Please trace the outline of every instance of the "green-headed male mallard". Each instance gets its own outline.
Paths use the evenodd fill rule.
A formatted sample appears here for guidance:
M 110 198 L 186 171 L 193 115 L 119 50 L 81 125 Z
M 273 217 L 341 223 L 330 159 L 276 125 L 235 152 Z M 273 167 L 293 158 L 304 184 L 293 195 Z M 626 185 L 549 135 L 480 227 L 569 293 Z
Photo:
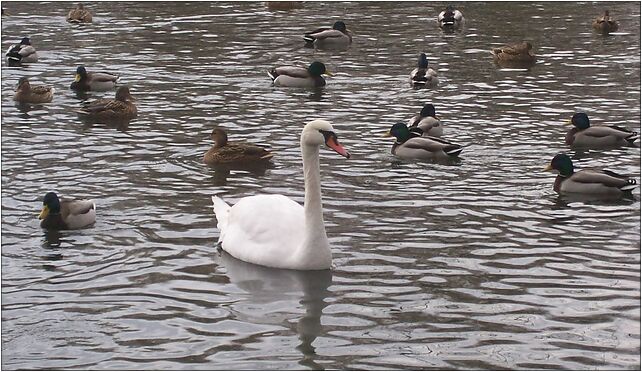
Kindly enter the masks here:
M 571 158 L 564 154 L 558 154 L 552 159 L 550 163 L 545 169 L 546 171 L 555 170 L 558 172 L 553 188 L 557 193 L 586 194 L 610 196 L 630 196 L 633 189 L 638 186 L 635 179 L 606 170 L 583 170 L 575 172 Z
M 423 136 L 441 137 L 443 134 L 443 127 L 439 119 L 436 115 L 434 105 L 430 104 L 425 104 L 420 113 L 414 116 L 409 120 L 408 125 L 409 129 L 415 128 L 419 128 L 423 132 Z
M 15 102 L 27 104 L 36 104 L 47 103 L 52 101 L 55 90 L 54 87 L 38 85 L 31 85 L 27 77 L 20 77 L 14 97 Z
M 39 216 L 41 221 L 40 225 L 42 228 L 56 230 L 71 230 L 83 228 L 94 223 L 96 219 L 95 205 L 92 200 L 70 200 L 60 199 L 55 192 L 48 192 L 45 196 L 43 202 L 43 208 Z
M 220 128 L 214 128 L 211 134 L 211 138 L 215 143 L 205 154 L 203 158 L 203 162 L 210 165 L 237 163 L 246 163 L 267 162 L 272 158 L 273 154 L 264 148 L 250 143 L 236 142 L 228 142 L 226 131 Z
M 638 133 L 622 127 L 616 126 L 590 126 L 590 122 L 587 114 L 580 112 L 573 115 L 570 122 L 574 127 L 567 132 L 565 140 L 567 145 L 577 148 L 589 148 L 598 149 L 634 145 L 635 141 L 640 138 Z
M 320 49 L 327 48 L 347 48 L 352 42 L 352 33 L 346 27 L 345 23 L 342 21 L 336 21 L 331 28 L 325 27 L 319 28 L 313 31 L 305 33 L 303 38 L 306 42 L 307 46 L 313 46 Z
M 455 9 L 452 5 L 448 5 L 445 10 L 438 15 L 438 19 L 439 27 L 446 31 L 451 32 L 459 28 L 464 24 L 465 20 L 462 13 L 458 10 Z
M 428 61 L 425 53 L 421 53 L 418 59 L 417 67 L 411 72 L 410 77 L 410 82 L 413 86 L 418 87 L 433 87 L 437 85 L 438 81 L 437 72 L 431 68 L 428 67 Z
M 283 66 L 274 68 L 268 71 L 268 74 L 273 81 L 273 86 L 296 87 L 305 87 L 309 88 L 316 87 L 323 87 L 326 83 L 325 79 L 321 76 L 322 74 L 331 75 L 324 64 L 314 60 L 306 70 L 306 68 L 291 66 Z
M 501 66 L 514 67 L 526 67 L 536 63 L 536 57 L 532 51 L 532 44 L 529 42 L 522 42 L 517 44 L 508 45 L 501 47 L 492 49 L 491 53 L 494 57 L 495 61 Z
M 617 31 L 619 27 L 619 23 L 617 21 L 610 17 L 608 9 L 604 13 L 602 16 L 598 17 L 593 21 L 592 25 L 593 29 L 605 35 L 611 32 Z
M 10 66 L 19 66 L 23 63 L 33 63 L 38 61 L 38 55 L 36 49 L 32 45 L 29 37 L 24 37 L 19 44 L 11 45 L 7 51 L 6 55 L 8 64 Z
M 464 148 L 460 145 L 454 144 L 436 137 L 422 137 L 418 132 L 411 132 L 407 126 L 403 123 L 395 123 L 386 135 L 386 137 L 395 137 L 396 140 L 391 149 L 392 154 L 405 159 L 445 159 L 457 157 Z
M 106 91 L 114 88 L 119 77 L 118 75 L 105 72 L 87 72 L 86 68 L 82 65 L 77 67 L 74 82 L 71 83 L 70 88 L 71 89 L 79 91 Z
M 132 102 L 136 100 L 131 95 L 128 86 L 120 86 L 116 92 L 115 99 L 99 99 L 89 103 L 86 103 L 84 107 L 76 112 L 83 118 L 99 121 L 112 121 L 129 120 L 137 116 L 137 110 L 136 105 Z
M 78 3 L 74 8 L 70 10 L 66 18 L 67 22 L 72 23 L 92 23 L 92 14 L 87 8 L 86 9 L 82 3 Z

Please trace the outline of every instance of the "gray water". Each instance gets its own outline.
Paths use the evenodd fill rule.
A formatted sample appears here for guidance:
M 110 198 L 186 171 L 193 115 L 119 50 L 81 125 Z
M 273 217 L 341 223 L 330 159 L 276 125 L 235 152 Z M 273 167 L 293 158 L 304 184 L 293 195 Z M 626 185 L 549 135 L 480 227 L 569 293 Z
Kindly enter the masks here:
M 640 190 L 633 201 L 569 200 L 553 193 L 554 174 L 541 171 L 558 151 L 570 154 L 578 168 L 605 167 L 640 178 L 640 148 L 577 152 L 564 145 L 565 123 L 575 111 L 586 111 L 594 124 L 616 124 L 640 131 L 640 3 L 462 3 L 468 27 L 452 36 L 441 33 L 434 18 L 446 3 L 308 3 L 293 12 L 272 12 L 262 3 L 200 3 L 114 2 L 85 3 L 95 13 L 92 25 L 74 26 L 64 22 L 71 3 L 2 2 L 11 15 L 2 19 L 2 51 L 28 33 L 40 55 L 40 62 L 24 67 L 2 69 L 2 369 L 640 369 Z M 256 193 L 282 193 L 302 203 L 304 192 L 298 138 L 304 123 L 315 118 L 329 119 L 352 158 L 347 161 L 331 151 L 321 150 L 324 217 L 334 256 L 334 270 L 308 273 L 257 267 L 216 252 L 217 230 L 209 196 L 220 192 L 229 203 Z M 68 89 L 79 63 L 91 70 L 116 71 L 138 100 L 139 117 L 123 128 L 84 122 L 74 113 L 84 99 Z M 467 145 L 459 162 L 448 164 L 397 160 L 390 153 L 391 142 L 381 136 L 395 121 L 406 120 L 431 101 L 445 126 L 445 138 Z M 227 129 L 231 138 L 267 145 L 276 153 L 272 168 L 224 171 L 201 164 L 202 154 L 212 145 L 208 135 L 216 124 Z M 36 219 L 45 193 L 51 189 L 70 197 L 95 199 L 98 217 L 95 226 L 82 230 L 45 233 Z M 289 63 L 306 64 L 321 60 L 334 73 L 323 90 L 271 88 L 266 68 Z M 302 48 L 302 33 L 342 18 L 355 34 L 353 47 L 343 53 Z M 530 39 L 540 60 L 532 69 L 502 69 L 491 62 L 490 47 Z M 56 87 L 54 102 L 26 110 L 15 106 L 11 96 L 21 75 Z M 431 90 L 412 90 L 406 80 L 422 50 L 440 75 L 440 86 Z M 607 6 L 621 24 L 620 31 L 607 37 L 592 32 L 590 22 Z M 114 96 L 107 92 L 89 94 L 89 99 Z

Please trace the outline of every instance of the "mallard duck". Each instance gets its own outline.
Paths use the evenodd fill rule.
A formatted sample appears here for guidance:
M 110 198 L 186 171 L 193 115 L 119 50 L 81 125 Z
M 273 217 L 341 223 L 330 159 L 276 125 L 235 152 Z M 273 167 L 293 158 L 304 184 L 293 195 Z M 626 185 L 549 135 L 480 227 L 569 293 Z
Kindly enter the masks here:
M 583 170 L 575 172 L 571 158 L 565 154 L 557 154 L 545 169 L 546 171 L 555 170 L 559 172 L 556 178 L 553 189 L 559 194 L 564 193 L 595 194 L 609 196 L 620 196 L 631 195 L 631 191 L 638 186 L 636 180 L 607 170 Z
M 344 48 L 348 46 L 352 43 L 352 32 L 347 29 L 345 23 L 342 21 L 336 21 L 331 28 L 325 27 L 319 28 L 313 31 L 305 33 L 303 38 L 308 46 L 313 46 L 321 49 L 326 48 Z
M 410 81 L 413 86 L 429 87 L 433 87 L 438 84 L 438 80 L 437 73 L 433 69 L 428 67 L 428 61 L 425 53 L 421 53 L 419 57 L 417 67 L 411 72 L 410 77 Z
M 38 55 L 36 49 L 32 46 L 29 37 L 24 37 L 19 44 L 11 45 L 7 51 L 6 55 L 9 66 L 18 66 L 23 63 L 33 63 L 38 61 Z
M 536 57 L 532 51 L 532 44 L 529 42 L 521 42 L 523 43 L 514 44 L 492 49 L 491 52 L 496 62 L 501 65 L 511 65 L 526 66 L 534 64 L 536 61 Z
M 132 102 L 136 100 L 131 95 L 128 86 L 120 86 L 116 92 L 115 99 L 99 99 L 89 103 L 86 103 L 82 109 L 77 111 L 78 114 L 85 118 L 101 121 L 106 121 L 129 120 L 137 116 L 137 110 L 136 105 Z
M 84 7 L 82 3 L 78 3 L 75 8 L 71 9 L 68 14 L 66 20 L 70 23 L 92 23 L 92 14 L 88 9 Z
M 52 101 L 55 90 L 53 87 L 48 86 L 36 85 L 32 86 L 27 77 L 21 77 L 19 80 L 16 91 L 14 96 L 14 100 L 20 103 L 27 103 L 34 104 L 47 103 Z
M 640 138 L 639 134 L 626 128 L 617 126 L 590 126 L 590 122 L 587 114 L 580 112 L 573 115 L 570 122 L 574 127 L 567 132 L 565 140 L 567 145 L 574 147 L 591 148 L 597 149 L 604 148 L 608 148 L 632 145 Z
M 615 20 L 610 17 L 608 10 L 605 10 L 604 15 L 595 19 L 592 24 L 594 30 L 606 35 L 608 33 L 617 31 L 619 27 L 619 23 Z
M 438 19 L 439 27 L 447 31 L 452 31 L 462 26 L 465 20 L 462 13 L 458 10 L 455 9 L 452 5 L 448 5 L 445 10 L 438 15 Z
M 233 163 L 266 162 L 272 158 L 273 154 L 264 148 L 250 143 L 234 142 L 228 142 L 226 131 L 220 128 L 214 128 L 211 134 L 211 138 L 215 143 L 205 154 L 203 158 L 203 162 L 211 165 Z
M 331 76 L 332 74 L 328 71 L 323 63 L 316 61 L 311 63 L 307 69 L 302 67 L 288 66 L 277 67 L 268 71 L 268 74 L 273 81 L 273 86 L 296 87 L 321 87 L 325 86 L 326 82 L 324 78 L 320 75 L 326 74 Z
M 40 226 L 45 229 L 62 230 L 71 230 L 83 228 L 94 223 L 96 219 L 95 205 L 92 200 L 61 200 L 55 192 L 48 192 L 45 196 L 43 202 L 43 208 L 38 218 L 41 220 Z
M 403 123 L 398 123 L 393 125 L 385 137 L 395 137 L 396 140 L 391 149 L 392 154 L 405 159 L 444 159 L 456 157 L 460 154 L 463 149 L 460 145 L 454 144 L 436 137 L 424 137 L 419 133 L 410 131 L 408 127 Z
M 70 89 L 81 91 L 104 91 L 113 89 L 116 85 L 119 76 L 117 75 L 105 72 L 87 72 L 86 68 L 82 65 L 77 67 L 74 82 L 71 82 Z
M 439 119 L 436 115 L 435 111 L 435 107 L 431 104 L 427 104 L 426 103 L 419 114 L 414 116 L 409 120 L 408 125 L 409 128 L 420 128 L 424 136 L 442 137 L 443 133 L 443 127 Z

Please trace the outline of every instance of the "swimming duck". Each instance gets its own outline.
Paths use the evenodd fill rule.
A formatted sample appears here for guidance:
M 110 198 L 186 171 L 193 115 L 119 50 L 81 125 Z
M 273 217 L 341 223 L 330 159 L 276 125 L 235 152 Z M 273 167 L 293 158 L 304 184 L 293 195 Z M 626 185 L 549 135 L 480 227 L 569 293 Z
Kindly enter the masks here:
M 328 71 L 323 63 L 316 61 L 311 63 L 307 70 L 306 68 L 291 66 L 283 66 L 274 68 L 268 71 L 268 74 L 273 81 L 273 86 L 296 87 L 321 87 L 325 86 L 326 82 L 324 78 L 320 75 L 326 74 L 331 76 L 332 74 Z
M 92 23 L 92 14 L 88 9 L 84 7 L 82 3 L 78 3 L 75 8 L 71 9 L 68 14 L 66 20 L 70 23 Z
M 617 21 L 610 17 L 608 10 L 605 10 L 604 15 L 595 19 L 592 24 L 593 29 L 605 35 L 611 32 L 617 31 L 619 27 L 619 23 Z
M 411 132 L 407 126 L 403 123 L 397 123 L 392 126 L 386 137 L 396 137 L 396 140 L 391 149 L 392 154 L 405 159 L 444 159 L 457 157 L 463 149 L 463 147 L 436 137 L 424 137 L 420 134 L 416 132 Z
M 307 46 L 313 46 L 321 49 L 326 48 L 344 48 L 348 46 L 352 43 L 352 32 L 349 31 L 343 21 L 336 21 L 331 28 L 323 27 L 310 32 L 306 32 L 303 37 Z
M 536 61 L 536 57 L 532 51 L 532 44 L 529 42 L 521 42 L 523 43 L 514 44 L 492 49 L 491 53 L 498 64 L 511 66 L 513 65 L 520 66 L 528 66 L 534 64 Z
M 27 77 L 21 77 L 19 80 L 16 91 L 14 96 L 14 100 L 20 103 L 27 103 L 34 104 L 47 103 L 52 101 L 55 90 L 53 87 L 48 86 L 36 85 L 32 86 Z
M 38 218 L 41 220 L 40 226 L 45 229 L 62 230 L 71 230 L 83 228 L 94 223 L 96 219 L 95 204 L 92 200 L 71 200 L 59 199 L 58 195 L 54 192 L 48 192 L 45 196 L 43 202 L 43 208 Z
M 29 37 L 24 37 L 19 44 L 15 44 L 9 47 L 6 54 L 7 60 L 9 66 L 18 66 L 23 63 L 33 63 L 38 61 L 38 55 L 36 49 L 32 45 L 30 41 Z
M 574 127 L 567 132 L 565 140 L 567 145 L 574 147 L 590 148 L 599 149 L 634 145 L 635 141 L 640 138 L 639 134 L 626 128 L 617 126 L 590 126 L 590 122 L 587 114 L 580 112 L 573 115 L 570 122 Z
M 99 99 L 89 103 L 86 103 L 84 107 L 76 112 L 84 118 L 101 121 L 107 121 L 128 120 L 137 116 L 137 109 L 134 103 L 135 98 L 131 96 L 128 86 L 120 86 L 116 92 L 115 99 Z
M 428 67 L 428 61 L 425 53 L 421 53 L 419 57 L 417 67 L 411 72 L 410 77 L 410 81 L 413 86 L 420 87 L 435 87 L 438 83 L 437 73 L 433 69 Z
M 607 196 L 631 196 L 631 191 L 638 186 L 636 180 L 607 170 L 583 170 L 575 172 L 571 158 L 564 154 L 557 154 L 545 169 L 547 171 L 554 170 L 558 171 L 558 176 L 556 177 L 553 189 L 559 194 L 564 193 L 597 194 Z
M 420 128 L 424 136 L 442 137 L 443 133 L 443 127 L 439 119 L 436 115 L 435 111 L 435 107 L 431 104 L 426 104 L 424 106 L 419 114 L 414 116 L 409 120 L 408 125 L 409 129 L 416 128 Z
M 87 72 L 86 68 L 82 65 L 77 67 L 74 82 L 71 83 L 70 88 L 71 89 L 79 91 L 104 91 L 113 89 L 116 85 L 119 76 L 117 75 L 105 72 Z
M 462 26 L 465 20 L 462 13 L 458 10 L 455 9 L 452 5 L 448 5 L 445 10 L 441 12 L 438 16 L 439 27 L 446 31 L 453 31 L 458 28 Z
M 350 154 L 339 142 L 331 124 L 324 120 L 313 120 L 305 125 L 301 134 L 300 145 L 303 162 L 303 172 L 305 192 L 305 201 L 302 205 L 283 195 L 266 194 L 244 197 L 231 206 L 217 196 L 212 197 L 213 207 L 220 233 L 218 241 L 222 249 L 236 258 L 246 262 L 276 268 L 298 270 L 319 270 L 330 269 L 332 262 L 332 254 L 326 234 L 323 215 L 319 153 L 321 146 L 326 146 L 346 158 L 350 158 Z
M 262 162 L 267 162 L 272 158 L 273 154 L 264 148 L 250 143 L 234 142 L 228 142 L 228 138 L 226 132 L 220 128 L 214 128 L 211 134 L 211 138 L 215 143 L 205 154 L 203 159 L 204 163 L 214 165 L 218 164 L 237 163 Z

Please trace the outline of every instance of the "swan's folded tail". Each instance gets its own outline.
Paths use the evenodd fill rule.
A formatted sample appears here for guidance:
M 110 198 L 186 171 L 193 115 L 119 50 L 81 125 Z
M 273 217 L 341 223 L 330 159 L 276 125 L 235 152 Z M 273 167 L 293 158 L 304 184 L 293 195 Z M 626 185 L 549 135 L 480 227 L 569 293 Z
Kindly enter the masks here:
M 222 199 L 215 195 L 213 197 L 212 195 L 213 209 L 218 222 L 217 227 L 220 231 L 219 242 L 221 242 L 223 237 L 225 226 L 226 228 L 230 209 L 231 207 Z

